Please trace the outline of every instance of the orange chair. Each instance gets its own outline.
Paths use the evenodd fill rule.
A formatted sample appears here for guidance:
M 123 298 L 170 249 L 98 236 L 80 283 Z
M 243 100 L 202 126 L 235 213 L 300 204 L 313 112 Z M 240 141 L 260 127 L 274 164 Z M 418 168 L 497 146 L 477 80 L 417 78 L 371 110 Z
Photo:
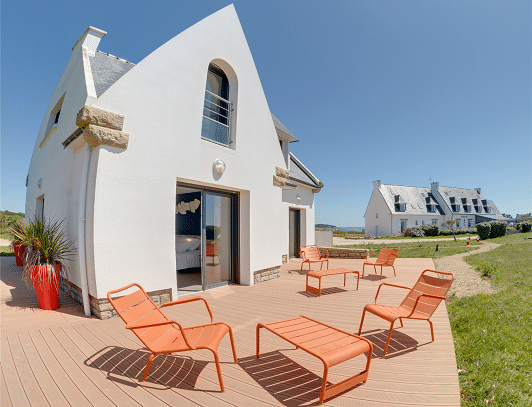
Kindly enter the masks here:
M 366 260 L 363 264 L 362 276 L 364 276 L 364 269 L 366 264 L 373 265 L 376 273 L 377 273 L 376 265 L 381 267 L 381 274 L 380 279 L 382 279 L 383 266 L 388 266 L 392 267 L 394 272 L 394 276 L 396 275 L 395 270 L 393 263 L 398 256 L 399 251 L 399 247 L 383 247 L 380 252 L 375 262 L 367 261 L 370 254 L 374 256 L 377 256 L 376 254 L 369 252 L 367 253 Z
M 399 319 L 402 327 L 403 325 L 402 318 L 409 319 L 427 320 L 430 324 L 432 339 L 434 342 L 434 337 L 433 326 L 430 318 L 439 305 L 441 301 L 446 299 L 445 296 L 455 278 L 452 273 L 427 269 L 422 272 L 418 280 L 412 289 L 402 286 L 382 282 L 377 291 L 374 304 L 367 304 L 364 308 L 359 329 L 358 335 L 361 334 L 363 324 L 366 311 L 371 313 L 384 319 L 391 323 L 386 343 L 383 352 L 383 356 L 386 354 L 395 321 Z M 409 292 L 402 302 L 398 307 L 385 305 L 377 304 L 377 298 L 381 288 L 384 285 L 407 289 Z M 450 276 L 450 278 L 445 278 L 442 276 Z M 436 276 L 432 275 L 426 273 L 437 274 Z
M 133 332 L 152 354 L 149 357 L 142 380 L 146 380 L 150 366 L 155 356 L 159 354 L 168 354 L 185 351 L 203 349 L 208 349 L 213 353 L 217 370 L 221 391 L 224 392 L 224 388 L 217 349 L 224 336 L 229 333 L 235 364 L 237 360 L 232 330 L 230 326 L 224 323 L 213 323 L 213 315 L 206 300 L 200 297 L 188 298 L 163 304 L 159 307 L 152 301 L 144 290 L 139 284 L 134 283 L 122 288 L 108 292 L 107 297 L 111 305 L 126 324 L 126 328 Z M 179 323 L 168 319 L 160 309 L 172 305 L 187 303 L 193 301 L 204 301 L 211 318 L 211 324 L 185 328 Z M 113 299 L 111 295 L 127 290 L 135 286 L 139 289 L 127 295 Z
M 301 265 L 301 271 L 305 262 L 309 264 L 309 272 L 311 269 L 311 263 L 317 262 L 321 262 L 320 269 L 321 270 L 324 262 L 328 263 L 327 264 L 327 268 L 328 270 L 329 261 L 328 257 L 329 257 L 328 249 L 321 253 L 320 254 L 318 246 L 314 245 L 310 245 L 306 246 L 300 246 L 300 252 L 299 254 L 303 256 L 303 261 Z M 326 252 L 326 258 L 322 258 L 321 255 Z

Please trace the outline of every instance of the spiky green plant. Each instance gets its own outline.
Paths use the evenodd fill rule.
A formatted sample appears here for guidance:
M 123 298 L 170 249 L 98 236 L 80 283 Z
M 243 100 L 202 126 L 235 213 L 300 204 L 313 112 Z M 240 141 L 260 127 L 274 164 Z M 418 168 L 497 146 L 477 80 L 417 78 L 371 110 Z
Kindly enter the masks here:
M 48 281 L 58 288 L 59 284 L 59 275 L 54 267 L 48 267 L 60 264 L 64 275 L 67 276 L 68 270 L 66 262 L 76 251 L 73 242 L 69 240 L 62 227 L 64 221 L 55 221 L 44 218 L 40 219 L 35 216 L 32 220 L 14 225 L 10 230 L 15 239 L 26 246 L 26 256 L 22 276 L 27 285 L 32 286 L 32 270 L 34 266 L 46 266 L 44 267 L 39 267 L 39 272 L 37 278 L 42 281 Z

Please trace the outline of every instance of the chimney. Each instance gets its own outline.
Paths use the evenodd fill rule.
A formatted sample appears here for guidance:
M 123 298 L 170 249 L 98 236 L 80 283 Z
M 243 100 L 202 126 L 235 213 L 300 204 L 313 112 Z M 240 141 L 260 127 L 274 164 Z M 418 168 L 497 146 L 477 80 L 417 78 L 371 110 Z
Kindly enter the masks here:
M 94 57 L 97 48 L 100 41 L 107 33 L 107 32 L 91 26 L 83 33 L 83 34 L 73 47 L 72 50 L 76 49 L 80 45 L 87 50 L 87 54 L 92 57 Z
M 439 188 L 439 182 L 432 182 L 431 185 L 431 192 L 434 196 L 435 194 L 435 190 L 436 192 Z
M 381 180 L 377 180 L 373 182 L 374 190 L 378 190 L 380 188 L 381 184 Z
M 475 188 L 475 189 L 480 196 L 481 193 L 481 188 Z

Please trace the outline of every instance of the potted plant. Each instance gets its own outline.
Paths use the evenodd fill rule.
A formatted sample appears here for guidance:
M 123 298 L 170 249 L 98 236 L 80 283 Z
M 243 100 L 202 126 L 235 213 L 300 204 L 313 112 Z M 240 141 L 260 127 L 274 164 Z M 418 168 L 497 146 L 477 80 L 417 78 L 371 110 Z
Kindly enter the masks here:
M 26 224 L 22 221 L 16 221 L 9 229 L 12 236 L 12 244 L 14 251 L 16 263 L 17 266 L 22 266 L 23 264 L 26 248 L 22 239 L 21 240 L 21 236 L 25 236 L 26 232 L 25 230 Z
M 12 228 L 11 233 L 26 247 L 26 253 L 22 276 L 28 286 L 32 283 L 37 295 L 40 309 L 52 310 L 60 307 L 59 296 L 59 288 L 61 273 L 67 275 L 66 261 L 74 253 L 73 242 L 68 239 L 66 234 L 62 229 L 62 221 L 52 221 L 45 219 L 34 218 L 21 228 Z

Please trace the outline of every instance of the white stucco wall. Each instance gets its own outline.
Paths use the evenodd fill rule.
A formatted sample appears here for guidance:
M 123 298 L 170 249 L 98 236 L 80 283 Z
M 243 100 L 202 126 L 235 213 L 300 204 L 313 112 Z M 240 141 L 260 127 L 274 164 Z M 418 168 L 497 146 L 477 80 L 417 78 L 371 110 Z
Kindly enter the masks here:
M 140 282 L 147 290 L 176 287 L 174 240 L 175 187 L 176 179 L 189 181 L 194 184 L 239 191 L 249 198 L 247 214 L 241 210 L 240 229 L 241 283 L 252 284 L 252 272 L 280 265 L 282 252 L 282 190 L 272 184 L 276 166 L 286 167 L 264 93 L 248 46 L 233 6 L 229 6 L 203 20 L 163 45 L 134 67 L 94 102 L 94 106 L 125 115 L 124 131 L 130 134 L 128 149 L 124 151 L 108 147 L 98 147 L 98 167 L 95 181 L 94 218 L 94 271 L 97 284 L 95 296 L 101 298 L 111 289 L 132 281 Z M 202 111 L 207 69 L 211 61 L 234 72 L 234 76 L 226 69 L 230 84 L 230 100 L 235 103 L 235 149 L 224 147 L 201 139 Z M 221 158 L 226 164 L 226 172 L 220 178 L 212 172 L 212 162 Z
M 381 193 L 377 189 L 373 189 L 371 197 L 365 215 L 365 237 L 382 236 L 387 236 L 392 234 L 392 219 L 390 211 Z
M 63 229 L 70 240 L 74 241 L 74 245 L 77 249 L 78 226 L 79 186 L 81 163 L 81 154 L 70 149 L 64 149 L 61 143 L 76 129 L 75 118 L 79 109 L 85 105 L 87 97 L 81 47 L 77 47 L 72 54 L 54 92 L 44 115 L 43 121 L 38 134 L 29 169 L 25 211 L 26 219 L 32 218 L 36 211 L 36 199 L 44 195 L 44 217 L 53 221 L 63 221 Z M 41 148 L 41 142 L 45 139 L 51 113 L 63 94 L 65 95 L 62 105 L 59 120 L 55 131 Z M 78 258 L 77 254 L 67 263 L 69 278 L 75 285 L 80 285 L 78 262 Z M 42 187 L 38 188 L 38 182 L 42 178 Z

